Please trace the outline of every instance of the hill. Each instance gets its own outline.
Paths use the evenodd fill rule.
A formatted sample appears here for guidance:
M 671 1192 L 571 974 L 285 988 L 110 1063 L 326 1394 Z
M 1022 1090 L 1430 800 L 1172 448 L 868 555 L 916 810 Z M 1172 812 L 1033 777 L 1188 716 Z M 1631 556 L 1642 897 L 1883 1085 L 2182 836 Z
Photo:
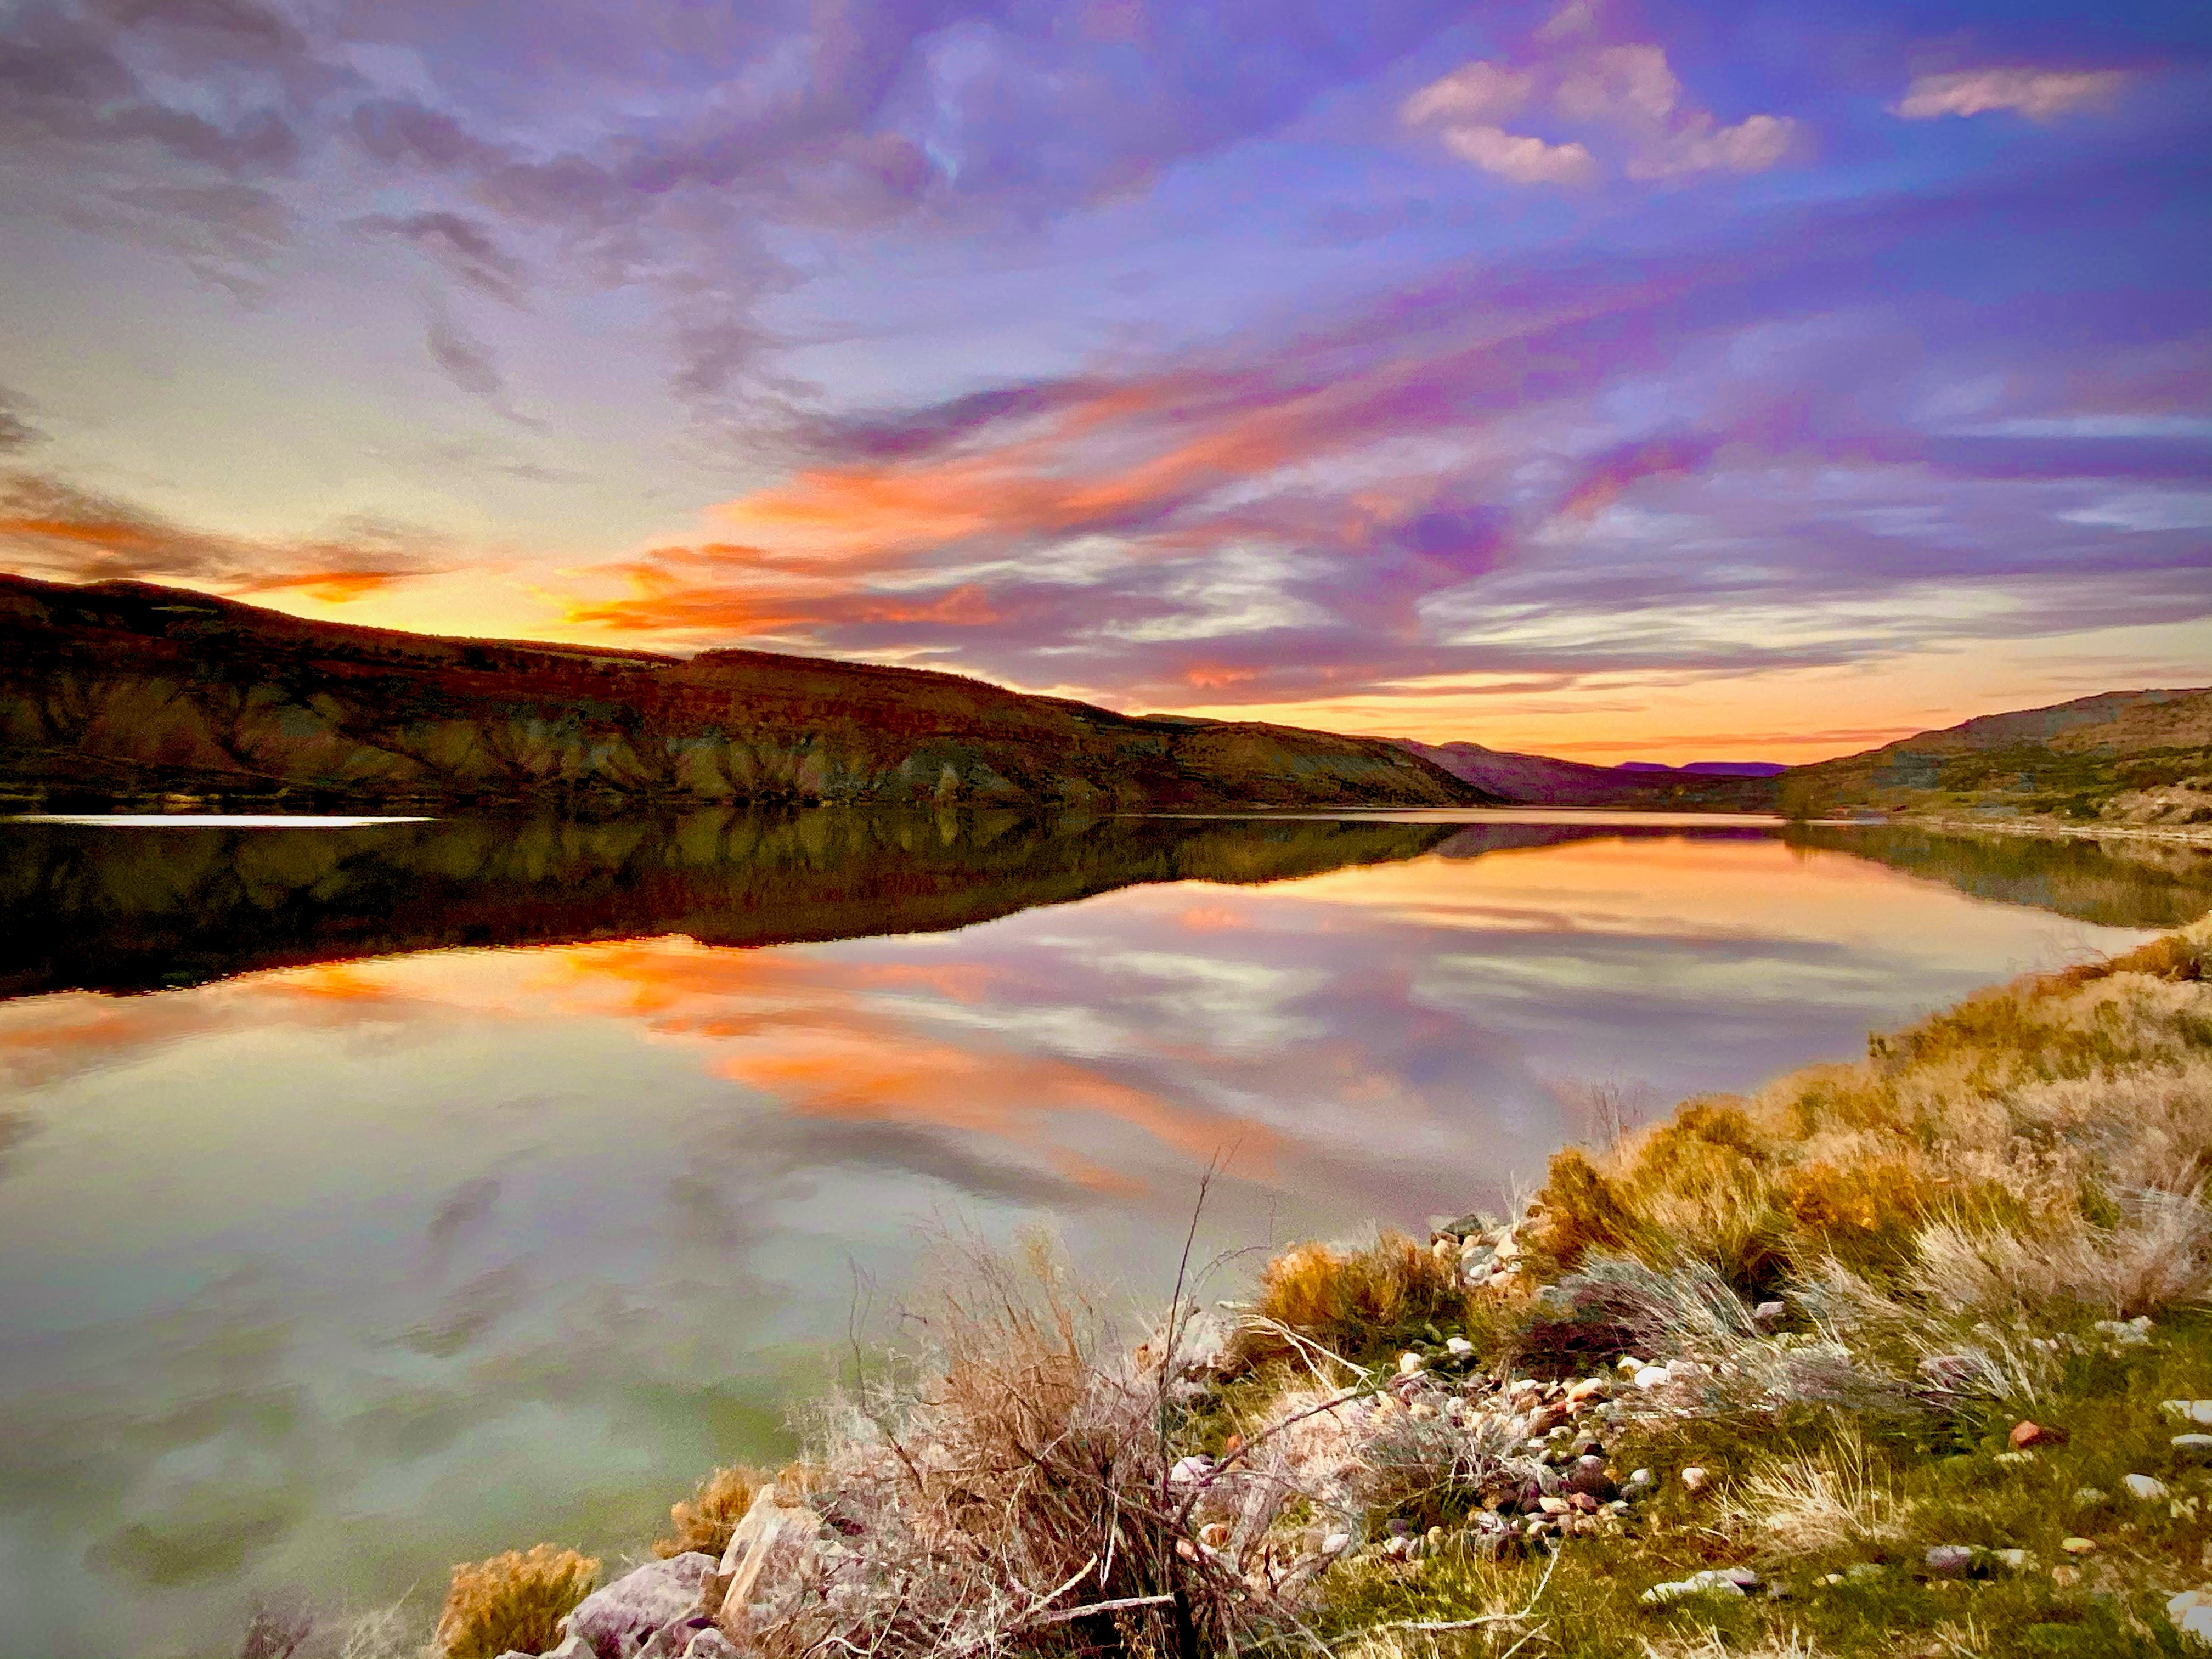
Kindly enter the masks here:
M 2035 815 L 2127 823 L 2202 823 L 2212 819 L 2212 689 L 2115 691 L 2042 708 L 1984 717 L 1899 740 L 1873 750 L 1794 769 L 1780 779 L 1779 804 L 1794 817 L 1821 817 L 1856 809 L 1922 816 L 1967 812 L 1994 818 Z
M 1444 806 L 1488 804 L 1495 795 L 1387 742 L 1262 724 L 1133 718 L 1070 700 L 1024 695 L 950 674 L 748 651 L 710 651 L 688 659 L 645 652 L 448 638 L 301 619 L 197 592 L 125 581 L 74 586 L 0 574 L 0 795 L 22 802 L 122 802 L 179 795 L 234 804 L 384 804 L 858 801 L 1118 810 L 1208 806 Z
M 1784 769 L 1752 763 L 1699 763 L 1675 769 L 1644 762 L 1603 767 L 1518 752 L 1496 750 L 1467 741 L 1434 746 L 1400 738 L 1397 746 L 1439 766 L 1462 780 L 1518 805 L 1658 810 L 1772 811 L 1778 793 L 1773 775 Z

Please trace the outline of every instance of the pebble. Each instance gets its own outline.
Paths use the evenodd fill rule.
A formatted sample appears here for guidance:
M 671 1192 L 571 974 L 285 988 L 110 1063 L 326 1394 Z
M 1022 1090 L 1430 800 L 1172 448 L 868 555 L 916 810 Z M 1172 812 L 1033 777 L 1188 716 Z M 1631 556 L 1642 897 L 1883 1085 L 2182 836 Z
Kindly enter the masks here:
M 2204 1426 L 2212 1426 L 2212 1400 L 2170 1399 L 2161 1402 L 2161 1410 L 2180 1420 Z
M 2015 1573 L 2027 1572 L 2037 1564 L 2031 1552 L 2020 1548 L 2006 1548 L 1992 1552 L 1992 1559 L 2008 1571 Z
M 1695 1595 L 1710 1594 L 1740 1598 L 1760 1586 L 1759 1575 L 1748 1568 L 1735 1567 L 1702 1571 L 1682 1580 L 1656 1583 L 1643 1593 L 1639 1599 L 1644 1604 L 1662 1604 Z
M 2172 1436 L 2170 1444 L 2175 1451 L 2185 1456 L 2202 1459 L 2212 1457 L 2212 1435 L 2193 1432 Z
M 1702 1491 L 1709 1482 L 1709 1472 L 1700 1466 L 1689 1466 L 1681 1470 L 1680 1479 L 1686 1488 L 1693 1492 Z
M 1778 1322 L 1788 1315 L 1786 1304 L 1778 1300 L 1770 1300 L 1758 1304 L 1753 1310 L 1753 1316 L 1754 1322 L 1762 1327 L 1767 1327 Z
M 1670 1380 L 1670 1374 L 1667 1367 L 1656 1365 L 1645 1365 L 1633 1374 L 1633 1382 L 1638 1388 L 1647 1390 L 1661 1387 Z
M 1626 1488 L 1634 1491 L 1644 1491 L 1656 1487 L 1657 1478 L 1654 1470 L 1646 1466 L 1632 1471 L 1626 1483 Z
M 1341 1553 L 1349 1547 L 1352 1541 L 1351 1534 L 1346 1532 L 1339 1531 L 1327 1534 L 1322 1543 L 1322 1553 L 1333 1556 Z
M 1943 1577 L 1958 1577 L 1966 1576 L 1974 1564 L 1975 1552 L 1971 1547 L 1960 1545 L 1940 1545 L 1929 1547 L 1924 1553 L 1924 1561 L 1929 1573 Z
M 1409 1351 L 1401 1352 L 1398 1363 L 1398 1370 L 1401 1376 L 1410 1376 L 1420 1370 L 1423 1364 L 1421 1358 L 1418 1353 Z
M 1445 1346 L 1448 1352 L 1456 1358 L 1468 1358 L 1474 1352 L 1474 1344 L 1463 1336 L 1455 1336 L 1448 1339 Z
M 2179 1633 L 2199 1646 L 2212 1647 L 2212 1588 L 2179 1592 L 2169 1599 L 2166 1605 L 2166 1616 Z
M 2010 1444 L 2016 1450 L 2040 1445 L 2063 1443 L 2069 1437 L 2065 1430 L 2049 1425 L 2039 1425 L 2031 1420 L 2024 1420 L 2014 1425 L 2008 1435 Z
M 2060 1548 L 2069 1554 L 2081 1556 L 2094 1553 L 2099 1547 L 2094 1540 L 2076 1535 L 2062 1539 Z
M 2130 1474 L 2124 1477 L 2122 1484 L 2130 1497 L 2141 1501 L 2153 1501 L 2166 1498 L 2170 1491 L 2164 1482 L 2154 1477 L 2140 1474 Z

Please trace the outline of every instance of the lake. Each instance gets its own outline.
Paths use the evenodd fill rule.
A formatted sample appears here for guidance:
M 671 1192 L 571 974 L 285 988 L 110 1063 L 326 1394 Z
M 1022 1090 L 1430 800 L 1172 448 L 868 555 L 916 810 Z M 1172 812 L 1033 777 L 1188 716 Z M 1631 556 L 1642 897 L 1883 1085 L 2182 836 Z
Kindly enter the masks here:
M 434 1606 L 449 1563 L 549 1538 L 618 1556 L 714 1462 L 785 1454 L 784 1405 L 819 1386 L 854 1331 L 874 1339 L 937 1227 L 1055 1230 L 1080 1267 L 1133 1307 L 1164 1301 L 1201 1171 L 1225 1160 L 1200 1228 L 1204 1254 L 1506 1202 L 1562 1144 L 1592 1133 L 1594 1091 L 1655 1114 L 1689 1092 L 1746 1089 L 1795 1064 L 1862 1055 L 1868 1031 L 1910 1020 L 1990 981 L 2129 946 L 2212 906 L 2212 862 L 2198 854 L 1881 830 L 1496 811 L 1243 819 L 874 815 L 843 809 L 602 823 L 464 819 L 299 828 L 0 823 L 0 1656 L 233 1652 L 257 1595 Z M 1247 1255 L 1206 1289 L 1231 1296 Z

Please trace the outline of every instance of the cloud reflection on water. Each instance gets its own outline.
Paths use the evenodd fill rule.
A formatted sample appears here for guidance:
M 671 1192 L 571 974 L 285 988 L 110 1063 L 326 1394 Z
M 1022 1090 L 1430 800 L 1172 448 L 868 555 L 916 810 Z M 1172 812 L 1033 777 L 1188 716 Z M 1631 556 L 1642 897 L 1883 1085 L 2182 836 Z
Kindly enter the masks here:
M 228 1620 L 251 1587 L 297 1582 L 388 1595 L 447 1560 L 548 1535 L 629 1545 L 707 1462 L 769 1444 L 778 1393 L 815 1370 L 811 1345 L 842 1334 L 854 1268 L 896 1286 L 933 1211 L 1000 1231 L 1024 1218 L 1054 1222 L 1087 1269 L 1156 1295 L 1199 1170 L 1231 1151 L 1207 1243 L 1246 1243 L 1492 1200 L 1571 1133 L 1573 1085 L 1603 1079 L 1648 1084 L 1657 1098 L 1748 1085 L 1792 1062 L 1856 1053 L 1869 1027 L 1896 1023 L 1990 978 L 2141 937 L 1970 896 L 1857 858 L 1753 835 L 1613 836 L 1499 849 L 1472 833 L 1434 854 L 1262 885 L 1161 882 L 945 931 L 732 951 L 676 935 L 518 949 L 449 950 L 264 972 L 147 997 L 70 992 L 0 1004 L 0 1073 L 36 1124 L 0 1175 L 0 1593 L 35 1582 L 55 1610 L 32 1634 L 58 1652 L 235 1638 Z

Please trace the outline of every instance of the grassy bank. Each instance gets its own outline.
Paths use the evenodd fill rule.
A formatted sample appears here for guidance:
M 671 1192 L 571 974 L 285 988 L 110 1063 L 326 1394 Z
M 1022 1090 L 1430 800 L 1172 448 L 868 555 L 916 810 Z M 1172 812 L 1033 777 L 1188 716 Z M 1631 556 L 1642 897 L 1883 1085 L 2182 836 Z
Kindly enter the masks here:
M 1611 1146 L 1563 1151 L 1522 1212 L 1352 1246 L 1303 1245 L 1268 1265 L 1249 1305 L 1204 1311 L 1186 1298 L 1133 1347 L 1042 1250 L 1015 1261 L 973 1251 L 921 1306 L 912 1354 L 874 1365 L 812 1416 L 806 1461 L 779 1474 L 719 1470 L 676 1512 L 661 1556 L 616 1587 L 667 1586 L 669 1616 L 646 1652 L 775 1656 L 1297 1652 L 1370 1656 L 2141 1655 L 2188 1652 L 2167 1599 L 2212 1580 L 2212 1456 L 2211 1420 L 2212 1152 L 2212 922 L 2201 922 L 2123 958 L 1996 988 L 1871 1045 L 1864 1061 L 1800 1071 L 1748 1097 L 1703 1098 Z M 505 1583 L 546 1643 L 545 1599 L 572 1601 L 584 1582 L 576 1559 L 546 1553 L 465 1577 L 440 1639 L 452 1656 L 502 1651 Z M 604 1592 L 574 1615 L 571 1651 L 628 1652 Z

